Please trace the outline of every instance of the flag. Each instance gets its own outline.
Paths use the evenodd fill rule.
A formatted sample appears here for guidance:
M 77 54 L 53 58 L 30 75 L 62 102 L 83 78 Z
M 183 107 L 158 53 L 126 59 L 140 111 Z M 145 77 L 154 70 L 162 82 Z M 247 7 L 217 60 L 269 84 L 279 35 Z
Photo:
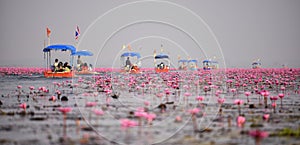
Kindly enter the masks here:
M 78 26 L 77 25 L 75 32 L 75 40 L 79 40 L 78 39 L 80 35 L 80 31 Z
M 47 26 L 46 30 L 47 36 L 49 39 L 51 32 L 51 31 Z
M 130 45 L 129 43 L 127 47 L 130 52 L 132 50 Z

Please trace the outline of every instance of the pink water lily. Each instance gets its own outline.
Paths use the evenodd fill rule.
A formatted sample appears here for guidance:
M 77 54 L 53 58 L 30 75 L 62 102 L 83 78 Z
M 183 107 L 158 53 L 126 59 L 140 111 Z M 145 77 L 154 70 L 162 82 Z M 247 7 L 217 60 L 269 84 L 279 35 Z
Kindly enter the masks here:
M 224 102 L 226 100 L 223 98 L 218 98 L 218 102 L 221 106 Z
M 150 104 L 150 102 L 148 101 L 144 101 L 144 105 L 147 106 L 151 105 Z
M 229 90 L 231 91 L 233 96 L 235 96 L 237 91 L 235 88 L 233 88 Z
M 122 119 L 120 120 L 121 124 L 121 127 L 125 129 L 130 128 L 128 127 L 133 127 L 138 125 L 138 123 L 134 121 L 127 119 Z
M 86 107 L 93 107 L 97 105 L 97 102 L 87 102 L 86 105 Z
M 241 114 L 241 109 L 240 105 L 243 104 L 243 100 L 237 99 L 234 101 L 234 104 L 238 105 L 238 110 L 240 116 Z
M 282 93 L 280 93 L 278 94 L 279 98 L 283 99 L 284 98 L 284 94 Z
M 188 110 L 189 113 L 193 115 L 197 114 L 201 111 L 199 110 L 201 109 L 196 108 Z
M 239 105 L 243 104 L 243 100 L 237 99 L 234 101 L 234 104 Z
M 238 116 L 236 120 L 237 120 L 237 123 L 238 127 L 243 127 L 245 123 L 246 120 L 245 117 L 241 116 Z
M 72 108 L 70 107 L 62 107 L 58 108 L 59 111 L 63 113 L 63 122 L 64 126 L 63 124 L 64 128 L 63 126 L 63 133 L 65 137 L 66 135 L 66 125 L 67 127 L 66 123 L 67 113 L 71 112 L 72 110 Z
M 18 89 L 22 89 L 22 86 L 20 85 L 17 86 Z
M 31 91 L 34 90 L 35 87 L 34 86 L 30 86 L 29 88 Z
M 48 99 L 51 101 L 56 101 L 57 100 L 55 96 L 52 96 Z
M 269 107 L 267 105 L 267 98 L 270 94 L 269 91 L 262 91 L 261 94 L 264 98 L 264 99 L 265 108 Z
M 251 102 L 249 101 L 249 97 L 251 94 L 252 93 L 248 91 L 244 93 L 247 98 L 247 103 Z
M 276 108 L 277 104 L 276 105 L 276 100 L 278 100 L 278 97 L 276 96 L 271 96 L 270 99 L 272 101 L 272 105 L 274 113 L 276 112 Z
M 154 118 L 155 119 L 156 118 L 156 114 L 152 113 L 149 113 L 145 115 L 145 117 L 147 120 L 149 125 L 151 125 Z
M 175 118 L 175 122 L 181 122 L 182 120 L 181 116 L 176 116 Z
M 255 139 L 255 143 L 256 145 L 260 145 L 261 140 L 267 137 L 268 137 L 268 133 L 264 131 L 262 131 L 258 129 L 256 130 L 249 131 L 249 135 L 253 137 Z
M 27 105 L 26 103 L 23 103 L 18 106 L 23 109 L 25 111 L 26 111 Z
M 103 115 L 104 113 L 102 110 L 96 109 L 92 111 L 95 112 L 93 113 L 99 116 Z
M 263 120 L 268 121 L 270 116 L 269 114 L 264 114 L 263 116 Z
M 187 92 L 183 94 L 185 95 L 183 96 L 187 97 L 191 96 L 191 93 Z
M 281 103 L 281 110 L 283 105 L 282 104 L 282 99 L 283 99 L 285 95 L 283 93 L 279 93 L 278 95 L 280 99 Z
M 204 97 L 202 96 L 198 96 L 197 95 L 196 100 L 201 101 L 205 100 L 204 99 Z
M 196 113 L 197 115 L 200 111 L 200 109 L 196 108 L 194 108 L 187 111 L 192 115 L 192 119 L 194 131 L 197 131 L 198 129 L 198 127 L 196 117 Z
M 66 114 L 72 111 L 72 108 L 70 107 L 61 107 L 57 109 L 64 114 Z

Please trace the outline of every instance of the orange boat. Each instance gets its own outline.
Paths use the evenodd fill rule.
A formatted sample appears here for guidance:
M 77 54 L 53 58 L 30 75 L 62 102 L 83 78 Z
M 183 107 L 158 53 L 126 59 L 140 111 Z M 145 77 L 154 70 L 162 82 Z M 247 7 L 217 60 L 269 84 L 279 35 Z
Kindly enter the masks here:
M 165 72 L 169 72 L 170 68 L 170 63 L 169 56 L 166 54 L 158 54 L 160 55 L 155 55 L 154 60 L 155 63 L 156 61 L 155 72 L 160 73 Z
M 218 62 L 216 61 L 209 60 L 205 60 L 201 63 L 203 63 L 203 70 L 212 70 L 220 68 L 219 67 Z
M 70 78 L 74 77 L 74 72 L 73 71 L 69 72 L 53 72 L 50 70 L 46 71 L 44 71 L 44 76 L 47 78 Z
M 122 54 L 121 57 L 122 64 L 121 68 L 121 72 L 127 72 L 133 74 L 134 74 L 140 73 L 140 68 L 141 64 L 140 60 L 141 56 L 140 53 L 136 52 L 126 52 Z
M 50 68 L 54 66 L 52 65 L 51 64 L 51 51 L 55 50 L 56 51 L 60 50 L 61 51 L 70 51 L 72 55 L 73 54 L 76 52 L 76 48 L 75 47 L 71 45 L 66 45 L 59 44 L 55 45 L 50 45 L 43 49 L 44 55 L 45 53 L 47 58 L 46 60 L 48 68 L 45 72 L 44 70 L 44 76 L 47 78 L 69 78 L 74 77 L 74 72 L 72 70 L 68 72 L 58 72 L 52 71 L 55 70 Z
M 187 70 L 187 66 L 188 60 L 184 59 L 180 59 L 178 62 L 179 68 L 178 66 L 178 70 Z
M 252 67 L 253 69 L 257 69 L 261 68 L 261 64 L 259 59 L 257 60 L 252 63 Z
M 76 71 L 75 72 L 76 75 L 95 75 L 100 73 L 93 71 L 92 72 L 92 67 L 90 66 L 89 68 L 86 63 L 86 66 L 82 65 L 84 66 L 80 66 L 80 65 L 75 68 Z M 79 51 L 77 51 L 74 53 L 70 55 L 74 56 L 93 56 L 93 53 L 87 50 L 83 50 Z

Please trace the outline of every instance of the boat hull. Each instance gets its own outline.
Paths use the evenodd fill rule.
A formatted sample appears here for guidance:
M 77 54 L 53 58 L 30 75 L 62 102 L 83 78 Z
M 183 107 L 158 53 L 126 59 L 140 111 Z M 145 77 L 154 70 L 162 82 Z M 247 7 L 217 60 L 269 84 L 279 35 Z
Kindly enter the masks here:
M 124 73 L 136 74 L 141 73 L 140 68 L 136 67 L 135 68 L 128 70 L 126 70 L 126 68 L 121 69 L 121 71 L 119 72 Z
M 169 69 L 167 68 L 162 69 L 156 68 L 155 67 L 155 72 L 159 73 L 168 72 L 169 72 Z
M 44 77 L 49 78 L 70 78 L 74 77 L 74 73 L 72 71 L 70 72 L 59 72 L 45 71 L 44 73 Z

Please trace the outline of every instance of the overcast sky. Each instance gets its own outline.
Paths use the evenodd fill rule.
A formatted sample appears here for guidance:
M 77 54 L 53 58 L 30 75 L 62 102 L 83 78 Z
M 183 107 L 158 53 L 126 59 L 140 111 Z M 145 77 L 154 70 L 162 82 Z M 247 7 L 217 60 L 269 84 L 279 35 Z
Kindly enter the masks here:
M 132 42 L 133 47 L 144 55 L 151 55 L 154 48 L 158 51 L 161 44 L 168 48 L 164 48 L 170 55 L 175 66 L 178 55 L 185 57 L 190 56 L 194 59 L 200 60 L 216 55 L 224 58 L 217 58 L 224 62 L 227 67 L 241 67 L 246 68 L 251 67 L 252 61 L 259 58 L 264 67 L 280 67 L 284 64 L 290 67 L 300 67 L 300 16 L 300 0 L 225 0 L 214 1 L 192 0 L 175 0 L 170 2 L 177 4 L 176 6 L 171 4 L 160 7 L 145 2 L 146 8 L 137 8 L 133 5 L 124 6 L 123 9 L 115 8 L 121 5 L 133 1 L 121 0 L 98 0 L 90 1 L 68 0 L 53 0 L 49 1 L 39 0 L 13 1 L 15 0 L 0 0 L 0 66 L 29 66 L 40 67 L 44 65 L 44 56 L 42 51 L 46 37 L 46 29 L 47 25 L 52 31 L 51 37 L 51 44 L 63 43 L 70 44 L 75 44 L 74 33 L 77 24 L 80 28 L 81 32 L 81 37 L 78 46 L 82 49 L 88 49 L 94 53 L 94 56 L 86 61 L 93 61 L 96 66 L 105 67 L 111 66 L 120 50 L 122 45 Z M 198 20 L 189 17 L 193 13 L 201 17 L 204 23 L 208 25 L 213 34 L 219 42 L 221 51 L 216 54 L 208 51 L 216 49 L 206 47 L 210 46 L 205 44 L 206 40 L 199 40 L 199 46 L 184 31 L 188 32 L 196 39 L 201 39 L 206 36 L 211 37 L 210 35 L 195 33 L 201 28 L 191 23 L 197 24 Z M 151 17 L 152 13 L 147 13 L 147 8 L 153 9 L 153 18 L 161 19 L 160 16 L 166 15 L 170 12 L 179 17 L 177 21 L 168 20 L 169 17 L 165 17 L 165 22 L 172 22 L 174 24 L 145 22 L 146 23 L 136 23 L 119 31 L 115 29 L 125 25 L 139 17 Z M 111 14 L 110 18 L 102 22 L 96 20 L 107 11 L 111 11 L 108 16 Z M 117 31 L 114 36 L 108 39 L 107 35 Z M 105 38 L 109 40 L 105 45 L 102 43 Z M 104 25 L 105 22 L 110 22 L 112 25 Z M 172 25 L 180 26 L 183 31 Z M 108 60 L 110 56 L 114 56 L 112 60 Z M 186 25 L 181 25 L 181 22 L 186 22 Z M 129 10 L 135 11 L 134 15 Z M 189 9 L 185 11 L 182 7 Z M 100 52 L 103 44 L 103 51 Z M 91 25 L 94 21 L 95 25 Z

